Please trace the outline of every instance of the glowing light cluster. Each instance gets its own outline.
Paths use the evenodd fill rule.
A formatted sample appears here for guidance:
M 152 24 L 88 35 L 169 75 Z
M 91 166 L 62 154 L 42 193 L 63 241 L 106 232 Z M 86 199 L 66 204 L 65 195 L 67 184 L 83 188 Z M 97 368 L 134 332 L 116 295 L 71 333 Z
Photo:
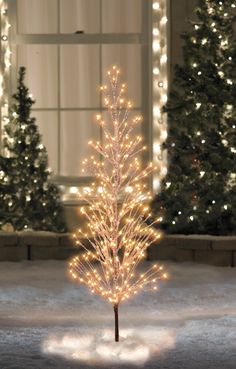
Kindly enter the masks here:
M 93 148 L 96 154 L 83 161 L 84 166 L 89 167 L 97 180 L 87 190 L 80 194 L 81 198 L 87 204 L 80 209 L 88 222 L 88 230 L 78 229 L 74 236 L 76 244 L 82 247 L 85 252 L 80 254 L 71 261 L 69 269 L 72 277 L 77 281 L 86 284 L 93 292 L 101 295 L 116 307 L 123 301 L 136 294 L 143 288 L 156 289 L 157 280 L 168 277 L 161 266 L 154 265 L 143 274 L 137 275 L 135 271 L 136 267 L 145 257 L 145 252 L 151 242 L 158 241 L 161 237 L 161 233 L 152 227 L 157 221 L 152 220 L 150 210 L 147 204 L 151 199 L 151 192 L 147 190 L 147 176 L 157 169 L 152 162 L 142 169 L 139 154 L 147 148 L 141 144 L 142 137 L 134 133 L 136 127 L 143 120 L 139 116 L 129 119 L 129 112 L 132 105 L 125 97 L 125 85 L 119 82 L 119 69 L 114 65 L 108 73 L 109 84 L 101 87 L 104 97 L 104 101 L 109 113 L 110 121 L 105 121 L 100 113 L 96 117 L 97 123 L 102 127 L 103 137 L 102 142 L 94 141 L 89 141 L 89 145 Z M 97 159 L 102 156 L 102 160 Z
M 9 45 L 9 31 L 11 26 L 8 21 L 8 9 L 6 1 L 0 0 L 1 34 L 1 52 L 0 75 L 0 90 L 1 112 L 1 118 L 4 125 L 9 121 L 8 114 L 8 93 L 7 88 L 9 77 L 9 72 L 11 64 L 11 53 Z
M 152 45 L 153 51 L 153 135 L 154 139 L 153 146 L 153 159 L 154 163 L 160 170 L 153 175 L 153 188 L 155 192 L 159 190 L 161 180 L 167 173 L 167 163 L 166 152 L 163 151 L 162 146 L 167 137 L 167 116 L 162 111 L 163 105 L 167 102 L 168 82 L 168 68 L 167 45 L 167 0 L 154 0 L 152 6 L 153 4 L 153 41 Z

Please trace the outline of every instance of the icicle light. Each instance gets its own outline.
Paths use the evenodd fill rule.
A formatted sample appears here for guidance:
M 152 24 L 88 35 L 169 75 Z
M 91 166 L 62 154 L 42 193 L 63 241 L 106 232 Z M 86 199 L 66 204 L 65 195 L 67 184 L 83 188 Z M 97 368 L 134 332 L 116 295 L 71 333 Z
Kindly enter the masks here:
M 0 19 L 1 29 L 1 45 L 0 68 L 0 94 L 1 116 L 2 125 L 7 124 L 9 118 L 8 117 L 8 87 L 7 89 L 8 84 L 10 71 L 11 61 L 11 53 L 9 43 L 9 35 L 10 25 L 8 19 L 8 9 L 6 1 L 0 0 L 0 13 L 1 21 Z
M 153 10 L 153 33 L 152 38 L 153 60 L 153 163 L 160 169 L 153 173 L 153 189 L 156 193 L 159 189 L 161 180 L 167 173 L 167 161 L 166 154 L 162 149 L 162 145 L 167 137 L 167 115 L 162 113 L 162 107 L 167 102 L 168 82 L 168 67 L 167 44 L 167 12 L 168 0 L 160 0 L 156 1 L 154 0 L 152 4 Z

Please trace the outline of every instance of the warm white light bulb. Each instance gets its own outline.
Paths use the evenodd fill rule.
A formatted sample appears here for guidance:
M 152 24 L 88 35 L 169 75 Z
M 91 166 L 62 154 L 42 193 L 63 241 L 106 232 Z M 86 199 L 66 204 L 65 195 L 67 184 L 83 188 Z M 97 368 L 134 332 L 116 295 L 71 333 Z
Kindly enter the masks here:
M 160 43 L 158 41 L 154 41 L 153 44 L 153 50 L 156 52 L 160 50 Z
M 153 74 L 155 75 L 159 75 L 160 72 L 159 68 L 155 67 L 153 70 Z
M 160 33 L 158 28 L 153 28 L 153 34 L 154 36 L 158 36 Z
M 160 5 L 159 2 L 154 2 L 153 5 L 153 9 L 155 10 L 159 10 L 160 9 Z

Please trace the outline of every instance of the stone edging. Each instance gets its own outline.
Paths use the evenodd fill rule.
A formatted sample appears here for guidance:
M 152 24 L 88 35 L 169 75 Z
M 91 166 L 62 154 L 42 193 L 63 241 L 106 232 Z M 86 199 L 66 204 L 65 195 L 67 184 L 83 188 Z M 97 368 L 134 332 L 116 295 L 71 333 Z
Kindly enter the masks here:
M 62 234 L 50 232 L 34 231 L 26 231 L 24 232 L 0 232 L 0 261 L 12 261 L 35 260 L 49 260 L 47 259 L 64 260 L 70 258 L 73 254 L 78 254 L 78 250 L 75 246 L 70 234 Z
M 200 235 L 166 235 L 159 244 L 152 245 L 148 250 L 148 260 L 172 260 L 180 262 L 184 261 L 188 261 L 219 266 L 229 266 L 233 267 L 236 266 L 236 236 L 222 236 Z
M 187 235 L 166 235 L 160 243 L 153 245 L 148 248 L 147 256 L 148 260 L 171 260 L 179 262 L 189 261 L 190 262 L 202 263 L 219 266 L 236 266 L 236 236 Z M 0 232 L 0 261 L 44 260 L 54 259 L 57 260 L 64 260 L 68 259 L 80 251 L 76 248 L 70 234 L 61 234 L 48 232 L 32 231 L 26 231 L 24 232 Z

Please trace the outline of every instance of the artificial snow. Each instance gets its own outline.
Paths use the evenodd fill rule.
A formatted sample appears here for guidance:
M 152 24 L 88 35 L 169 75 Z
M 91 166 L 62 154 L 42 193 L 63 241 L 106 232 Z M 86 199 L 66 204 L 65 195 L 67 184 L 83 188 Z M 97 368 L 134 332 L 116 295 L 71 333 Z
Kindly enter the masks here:
M 157 291 L 144 292 L 120 306 L 120 343 L 114 343 L 114 320 L 112 306 L 98 296 L 92 295 L 86 287 L 77 285 L 68 278 L 65 262 L 47 261 L 43 262 L 0 263 L 0 369 L 84 369 L 101 368 L 190 369 L 236 369 L 236 268 L 221 268 L 192 264 L 184 264 L 164 263 L 169 275 L 169 280 L 161 282 Z

